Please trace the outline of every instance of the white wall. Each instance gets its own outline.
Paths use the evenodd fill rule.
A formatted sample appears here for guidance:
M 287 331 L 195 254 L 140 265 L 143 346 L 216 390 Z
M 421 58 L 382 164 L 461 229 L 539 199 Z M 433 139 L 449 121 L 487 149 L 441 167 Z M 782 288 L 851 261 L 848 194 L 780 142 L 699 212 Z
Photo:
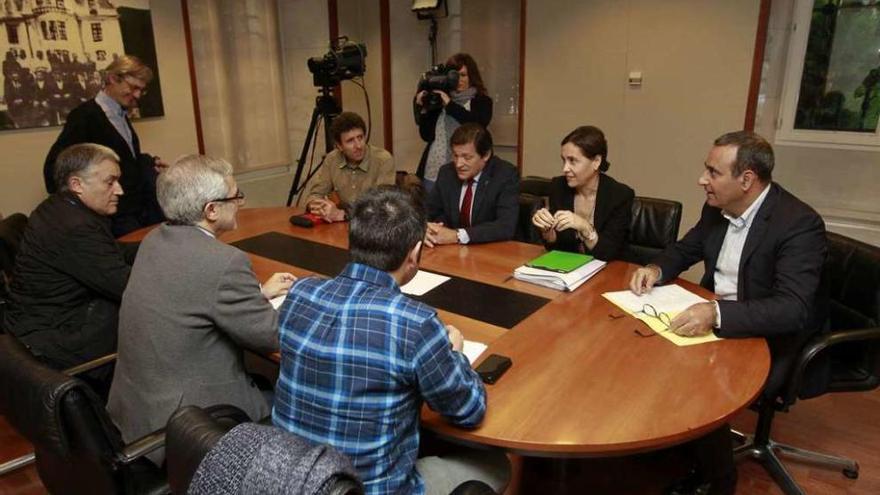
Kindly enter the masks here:
M 560 175 L 559 143 L 566 134 L 578 125 L 591 124 L 604 129 L 609 145 L 610 174 L 634 188 L 637 195 L 677 199 L 684 204 L 682 234 L 696 221 L 705 196 L 696 183 L 712 141 L 721 133 L 743 127 L 759 5 L 759 1 L 731 2 L 725 0 L 685 1 L 548 0 L 528 3 L 527 20 L 523 163 L 523 175 Z M 644 79 L 642 88 L 630 88 L 627 83 L 628 71 L 642 71 Z
M 366 69 L 364 76 L 364 83 L 369 100 L 370 116 L 368 121 L 367 101 L 363 90 L 351 81 L 342 82 L 342 96 L 343 110 L 355 112 L 362 116 L 370 128 L 370 144 L 383 149 L 385 139 L 383 125 L 384 117 L 382 86 L 382 56 L 379 2 L 364 2 L 360 0 L 339 0 L 338 5 L 338 24 L 340 36 L 348 36 L 352 42 L 365 44 L 367 48 Z
M 183 154 L 197 152 L 197 144 L 191 90 L 180 2 L 176 0 L 152 0 L 150 3 L 162 89 L 165 117 L 137 120 L 134 125 L 144 151 L 161 156 L 167 161 Z M 45 128 L 0 132 L 0 213 L 6 215 L 16 212 L 30 213 L 45 196 L 42 172 L 43 164 L 46 154 L 60 132 L 62 127 Z

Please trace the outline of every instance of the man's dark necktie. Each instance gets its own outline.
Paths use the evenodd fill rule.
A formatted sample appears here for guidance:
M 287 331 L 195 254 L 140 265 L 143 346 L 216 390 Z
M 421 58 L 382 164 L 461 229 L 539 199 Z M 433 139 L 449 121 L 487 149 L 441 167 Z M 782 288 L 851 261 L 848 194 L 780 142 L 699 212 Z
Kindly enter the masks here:
M 460 214 L 459 225 L 464 228 L 470 227 L 470 222 L 474 179 L 468 179 L 467 186 L 460 210 Z

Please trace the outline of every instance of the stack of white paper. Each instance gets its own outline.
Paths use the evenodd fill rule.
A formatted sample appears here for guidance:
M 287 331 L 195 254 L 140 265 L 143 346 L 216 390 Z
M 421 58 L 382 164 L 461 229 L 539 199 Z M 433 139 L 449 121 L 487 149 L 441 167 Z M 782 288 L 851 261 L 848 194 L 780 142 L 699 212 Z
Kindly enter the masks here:
M 707 302 L 707 300 L 675 284 L 653 287 L 651 291 L 645 294 L 637 295 L 629 290 L 603 293 L 604 297 L 628 312 L 633 313 L 641 312 L 646 304 L 653 306 L 659 312 L 670 314 L 677 314 L 694 304 Z
M 401 292 L 408 295 L 421 296 L 433 289 L 449 280 L 450 277 L 429 272 L 422 270 L 418 270 L 417 274 L 406 284 L 401 287 Z
M 605 261 L 595 259 L 581 267 L 568 273 L 562 273 L 536 268 L 529 267 L 524 265 L 516 268 L 513 275 L 516 279 L 540 285 L 558 290 L 573 291 L 607 265 Z
M 286 293 L 284 294 L 276 297 L 269 300 L 270 304 L 272 305 L 274 309 L 279 310 L 280 307 L 283 303 L 286 298 L 287 294 Z
M 462 353 L 467 357 L 470 364 L 473 364 L 485 350 L 488 347 L 484 344 L 479 342 L 474 341 L 464 340 L 463 343 L 463 348 Z

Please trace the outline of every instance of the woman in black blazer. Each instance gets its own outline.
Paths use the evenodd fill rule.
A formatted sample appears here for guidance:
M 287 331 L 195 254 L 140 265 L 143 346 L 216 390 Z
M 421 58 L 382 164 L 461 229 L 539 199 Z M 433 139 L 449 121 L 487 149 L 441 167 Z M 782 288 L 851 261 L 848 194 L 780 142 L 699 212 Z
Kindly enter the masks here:
M 435 108 L 425 108 L 427 91 L 421 91 L 416 94 L 414 102 L 416 123 L 419 127 L 420 136 L 427 144 L 423 153 L 416 173 L 429 191 L 441 166 L 452 161 L 449 139 L 456 128 L 465 123 L 478 123 L 485 128 L 489 125 L 492 115 L 493 103 L 486 90 L 476 63 L 470 55 L 465 53 L 458 53 L 449 58 L 444 65 L 459 72 L 459 81 L 457 89 L 449 94 L 439 90 L 432 91 L 441 97 L 442 105 Z
M 563 163 L 563 175 L 552 180 L 549 208 L 542 208 L 533 215 L 532 222 L 539 230 L 547 248 L 552 249 L 590 254 L 599 259 L 608 261 L 618 258 L 623 251 L 628 236 L 634 192 L 630 187 L 617 181 L 605 174 L 610 165 L 607 159 L 607 143 L 601 130 L 593 126 L 580 126 L 570 133 L 562 140 L 561 156 Z

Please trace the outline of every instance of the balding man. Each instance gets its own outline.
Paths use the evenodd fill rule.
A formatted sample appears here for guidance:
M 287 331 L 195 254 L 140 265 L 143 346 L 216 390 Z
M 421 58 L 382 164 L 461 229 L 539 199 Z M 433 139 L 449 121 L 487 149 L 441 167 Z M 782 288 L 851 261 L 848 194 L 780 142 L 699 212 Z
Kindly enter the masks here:
M 774 154 L 771 145 L 762 137 L 752 132 L 738 131 L 725 134 L 716 139 L 706 159 L 698 184 L 705 191 L 706 199 L 699 222 L 679 241 L 665 250 L 653 263 L 636 271 L 630 281 L 630 289 L 637 294 L 649 292 L 654 285 L 672 280 L 695 263 L 703 260 L 705 271 L 701 285 L 715 293 L 717 300 L 692 305 L 671 320 L 669 330 L 681 336 L 701 336 L 712 332 L 723 338 L 765 337 L 771 351 L 772 365 L 763 395 L 764 400 L 773 400 L 783 384 L 798 353 L 809 338 L 822 327 L 828 301 L 820 289 L 821 273 L 827 250 L 824 224 L 818 213 L 773 181 Z M 725 495 L 734 493 L 737 477 L 733 459 L 729 427 L 725 426 L 692 443 L 696 468 L 689 477 L 666 492 L 675 495 L 692 494 Z M 817 374 L 811 380 L 822 380 Z

